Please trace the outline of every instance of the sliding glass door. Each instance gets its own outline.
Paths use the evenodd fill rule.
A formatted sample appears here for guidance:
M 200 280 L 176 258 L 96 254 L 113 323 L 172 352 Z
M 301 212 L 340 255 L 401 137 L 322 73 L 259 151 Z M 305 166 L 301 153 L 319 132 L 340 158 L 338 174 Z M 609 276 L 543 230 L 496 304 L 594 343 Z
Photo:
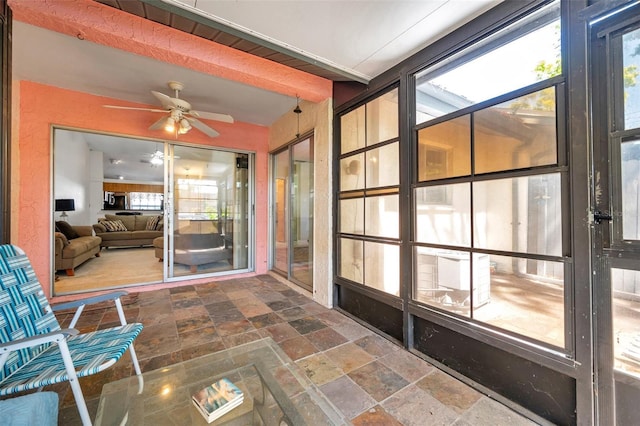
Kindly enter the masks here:
M 308 137 L 295 142 L 272 156 L 272 243 L 271 256 L 273 269 L 307 290 L 311 291 L 313 287 L 313 206 L 314 201 L 313 146 L 313 137 Z
M 167 270 L 169 278 L 244 270 L 249 268 L 249 185 L 249 169 L 250 159 L 248 154 L 226 151 L 174 145 L 169 147 L 169 177 L 167 213 L 172 212 L 172 218 L 168 232 L 168 242 L 163 248 L 168 257 Z

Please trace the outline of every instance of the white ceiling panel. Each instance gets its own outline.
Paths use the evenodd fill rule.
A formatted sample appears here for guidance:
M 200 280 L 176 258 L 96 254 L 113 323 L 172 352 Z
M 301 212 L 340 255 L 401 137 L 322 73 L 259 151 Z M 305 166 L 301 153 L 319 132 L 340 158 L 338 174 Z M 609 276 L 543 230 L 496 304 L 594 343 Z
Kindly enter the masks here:
M 267 1 L 245 0 L 234 1 L 164 0 L 165 2 L 189 8 L 194 7 L 212 19 L 245 30 L 255 36 L 259 36 L 355 74 L 360 74 L 371 79 L 437 39 L 499 3 L 502 0 L 444 0 L 410 1 L 385 0 L 379 1 L 328 1 L 324 0 L 288 1 Z

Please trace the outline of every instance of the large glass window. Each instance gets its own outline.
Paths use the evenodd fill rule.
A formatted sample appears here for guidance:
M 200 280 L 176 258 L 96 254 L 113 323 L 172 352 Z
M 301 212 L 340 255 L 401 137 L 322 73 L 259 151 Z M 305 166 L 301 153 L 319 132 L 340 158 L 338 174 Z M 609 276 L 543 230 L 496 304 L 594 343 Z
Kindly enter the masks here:
M 420 242 L 444 245 L 469 247 L 471 243 L 471 192 L 469 183 L 442 185 L 416 188 L 415 192 L 416 208 L 416 241 Z
M 474 173 L 484 173 L 553 164 L 557 163 L 556 132 L 556 105 L 555 86 L 544 89 L 473 113 L 474 124 L 473 129 L 474 151 Z
M 414 275 L 413 300 L 429 306 L 555 347 L 564 347 L 567 341 L 565 282 L 567 272 L 565 212 L 563 208 L 567 169 L 559 152 L 564 148 L 557 126 L 562 85 L 560 66 L 558 4 L 553 4 L 530 17 L 526 26 L 521 22 L 505 29 L 479 44 L 415 75 L 417 119 L 416 131 L 417 155 L 415 162 L 413 259 Z
M 340 117 L 341 153 L 339 162 L 340 190 L 338 231 L 342 237 L 339 241 L 338 275 L 343 278 L 399 297 L 399 241 L 391 243 L 388 239 L 399 240 L 400 234 L 399 164 L 398 91 L 393 89 Z
M 639 210 L 640 202 L 640 139 L 632 138 L 630 140 L 621 142 L 621 189 L 622 232 L 624 240 L 640 240 L 640 214 Z
M 640 271 L 633 270 L 612 268 L 611 271 L 613 320 L 615 368 L 633 375 L 640 379 L 640 297 Z
M 416 124 L 422 123 L 529 85 L 543 79 L 561 74 L 559 1 L 508 27 L 466 50 L 454 55 L 416 75 Z
M 471 174 L 471 135 L 470 116 L 466 115 L 418 130 L 418 180 L 425 181 Z
M 562 256 L 562 239 L 560 173 L 550 174 L 491 180 L 473 183 L 474 246 L 478 248 L 505 251 L 546 255 Z
M 626 33 L 622 37 L 622 52 L 623 70 L 622 81 L 624 97 L 624 115 L 625 129 L 640 128 L 640 47 L 640 28 Z

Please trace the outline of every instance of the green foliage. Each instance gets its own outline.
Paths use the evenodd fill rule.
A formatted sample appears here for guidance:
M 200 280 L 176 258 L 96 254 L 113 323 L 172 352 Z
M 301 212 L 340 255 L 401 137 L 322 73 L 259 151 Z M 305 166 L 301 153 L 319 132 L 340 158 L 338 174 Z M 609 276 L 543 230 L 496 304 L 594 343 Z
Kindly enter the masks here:
M 623 82 L 624 88 L 627 88 L 635 86 L 637 81 L 637 77 L 640 75 L 640 71 L 638 71 L 638 67 L 635 65 L 630 65 L 623 68 Z
M 219 217 L 219 213 L 217 209 L 210 207 L 206 207 L 205 212 L 207 214 L 207 218 L 210 220 L 217 220 Z
M 539 81 L 554 77 L 562 73 L 561 59 L 558 56 L 553 63 L 548 63 L 544 60 L 540 61 L 534 69 L 536 76 L 537 80 Z
M 509 105 L 510 110 L 515 114 L 520 110 L 551 111 L 555 111 L 555 91 L 553 87 L 549 87 L 540 91 L 515 99 Z

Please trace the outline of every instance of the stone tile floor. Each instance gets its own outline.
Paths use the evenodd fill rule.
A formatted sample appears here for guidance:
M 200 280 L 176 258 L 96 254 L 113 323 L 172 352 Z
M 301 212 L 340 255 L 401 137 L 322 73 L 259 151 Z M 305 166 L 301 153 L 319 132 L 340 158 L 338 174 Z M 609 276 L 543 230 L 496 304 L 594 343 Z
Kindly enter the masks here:
M 148 371 L 265 337 L 273 338 L 330 400 L 355 425 L 530 425 L 534 423 L 443 372 L 411 353 L 381 337 L 339 312 L 325 308 L 269 275 L 262 275 L 251 278 L 233 279 L 199 285 L 137 293 L 125 307 L 126 319 L 143 323 L 145 327 L 134 344 L 142 370 Z M 91 416 L 95 418 L 102 386 L 107 383 L 130 375 L 134 372 L 127 354 L 111 369 L 80 381 Z M 60 399 L 59 425 L 81 425 L 69 384 L 62 383 L 44 389 L 58 392 Z M 85 312 L 77 326 L 83 332 L 118 324 L 117 314 L 112 307 Z M 63 327 L 71 320 L 71 314 L 58 316 Z

